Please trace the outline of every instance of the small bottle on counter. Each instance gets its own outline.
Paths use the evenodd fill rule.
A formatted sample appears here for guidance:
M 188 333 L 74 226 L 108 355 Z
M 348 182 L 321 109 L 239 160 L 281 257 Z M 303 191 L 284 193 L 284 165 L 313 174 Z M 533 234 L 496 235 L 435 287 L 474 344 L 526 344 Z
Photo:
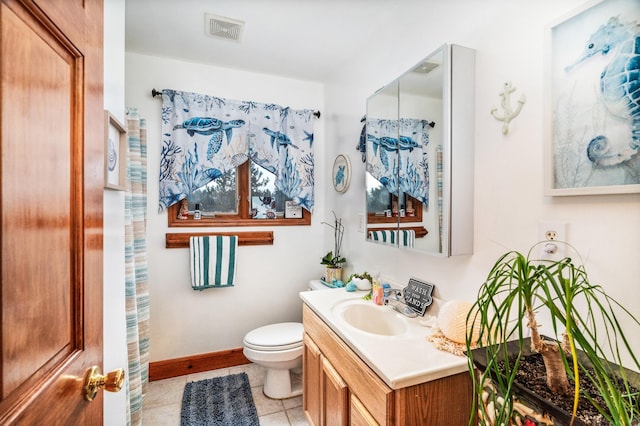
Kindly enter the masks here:
M 386 283 L 382 284 L 383 293 L 383 297 L 388 297 L 389 295 L 389 291 L 391 287 L 390 284 Z
M 194 220 L 200 220 L 201 218 L 200 204 L 198 203 L 195 204 L 194 215 Z
M 374 303 L 378 305 L 382 305 L 383 299 L 383 288 L 380 284 L 379 279 L 380 278 L 376 275 L 373 280 L 374 281 L 372 287 L 372 299 Z

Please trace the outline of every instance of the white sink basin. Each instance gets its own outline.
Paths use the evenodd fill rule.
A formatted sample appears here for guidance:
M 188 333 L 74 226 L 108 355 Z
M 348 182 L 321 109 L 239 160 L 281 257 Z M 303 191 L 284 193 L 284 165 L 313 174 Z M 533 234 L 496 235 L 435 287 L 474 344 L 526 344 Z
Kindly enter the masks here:
M 407 332 L 408 326 L 406 319 L 400 314 L 394 311 L 389 307 L 376 305 L 369 301 L 355 300 L 349 300 L 338 303 L 334 306 L 333 311 L 337 318 L 350 326 L 367 333 L 383 336 L 398 336 Z

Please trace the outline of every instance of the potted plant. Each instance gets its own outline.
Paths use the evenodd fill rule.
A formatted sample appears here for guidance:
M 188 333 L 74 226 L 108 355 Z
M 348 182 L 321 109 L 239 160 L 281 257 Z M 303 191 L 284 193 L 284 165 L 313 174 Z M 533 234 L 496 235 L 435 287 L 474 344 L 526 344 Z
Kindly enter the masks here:
M 533 260 L 532 256 L 544 242 L 536 244 L 526 255 L 512 251 L 501 256 L 492 268 L 468 314 L 466 340 L 469 368 L 474 386 L 475 397 L 469 425 L 474 423 L 476 413 L 481 423 L 489 425 L 534 424 L 634 425 L 640 423 L 640 374 L 622 367 L 625 356 L 634 370 L 640 371 L 640 364 L 630 348 L 629 341 L 620 324 L 640 325 L 633 315 L 605 292 L 602 286 L 590 283 L 585 267 L 567 258 L 557 261 Z M 534 374 L 526 373 L 539 358 L 543 359 L 542 386 L 528 381 Z M 538 318 L 543 318 L 553 335 L 549 337 L 540 336 Z M 569 400 L 568 406 L 562 409 L 562 400 Z
M 354 273 L 349 276 L 347 283 L 353 283 L 358 290 L 371 290 L 373 279 L 371 275 L 365 271 L 362 273 Z
M 325 282 L 332 283 L 336 280 L 342 280 L 342 268 L 347 259 L 341 255 L 341 248 L 344 231 L 344 227 L 342 223 L 342 219 L 336 216 L 335 212 L 332 212 L 334 217 L 333 224 L 326 222 L 321 222 L 334 230 L 334 250 L 328 252 L 321 260 L 321 264 L 326 266 L 325 271 Z

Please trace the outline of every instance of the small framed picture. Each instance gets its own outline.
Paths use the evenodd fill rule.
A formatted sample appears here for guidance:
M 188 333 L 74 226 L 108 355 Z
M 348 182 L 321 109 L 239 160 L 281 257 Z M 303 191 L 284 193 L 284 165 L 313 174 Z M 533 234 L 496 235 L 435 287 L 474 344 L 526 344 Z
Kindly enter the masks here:
M 126 177 L 126 128 L 109 111 L 105 110 L 105 157 L 104 168 L 105 188 L 117 190 L 124 190 Z
M 349 160 L 347 156 L 341 154 L 336 157 L 334 162 L 332 174 L 333 185 L 335 190 L 340 193 L 344 193 L 348 189 L 350 181 L 351 168 Z
M 302 218 L 302 207 L 293 201 L 285 201 L 285 208 L 284 217 L 288 219 L 289 218 Z

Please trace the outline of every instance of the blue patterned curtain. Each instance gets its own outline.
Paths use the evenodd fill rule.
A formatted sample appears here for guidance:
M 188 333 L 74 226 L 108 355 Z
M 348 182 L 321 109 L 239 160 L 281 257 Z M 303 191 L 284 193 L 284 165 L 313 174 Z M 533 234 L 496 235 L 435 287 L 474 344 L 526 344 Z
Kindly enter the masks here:
M 146 227 L 147 211 L 147 162 L 146 123 L 144 119 L 140 119 L 136 109 L 132 108 L 127 112 L 127 174 L 125 198 L 125 285 L 128 364 L 128 384 L 127 425 L 142 425 L 142 404 L 144 386 L 148 381 L 149 345 L 149 294 L 147 274 Z
M 312 213 L 314 204 L 313 116 L 313 110 L 293 110 L 273 104 L 265 104 L 247 101 L 235 101 L 211 96 L 165 89 L 162 93 L 163 100 L 162 115 L 162 149 L 160 163 L 159 192 L 159 212 L 185 198 L 194 191 L 250 159 L 256 164 L 275 175 L 276 188 Z
M 430 123 L 426 120 L 402 118 L 398 120 L 366 119 L 366 139 L 367 171 L 385 186 L 390 193 L 398 196 L 398 187 L 402 191 L 421 201 L 426 207 L 429 202 L 429 173 L 427 147 L 429 140 L 429 133 Z

